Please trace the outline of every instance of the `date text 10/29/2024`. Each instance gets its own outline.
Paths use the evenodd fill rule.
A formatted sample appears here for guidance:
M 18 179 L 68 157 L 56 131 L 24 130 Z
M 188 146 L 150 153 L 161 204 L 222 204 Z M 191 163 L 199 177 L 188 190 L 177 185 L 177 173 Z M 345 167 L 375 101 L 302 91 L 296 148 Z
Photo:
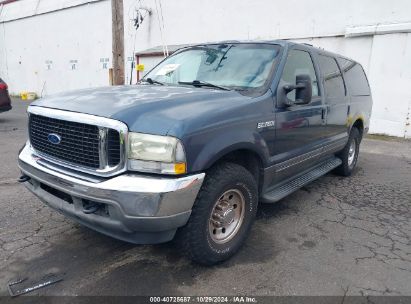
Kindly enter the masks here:
M 239 296 L 225 297 L 227 296 L 174 296 L 176 297 L 170 296 L 165 296 L 161 297 L 150 297 L 150 303 L 257 303 L 257 299 L 255 297 Z

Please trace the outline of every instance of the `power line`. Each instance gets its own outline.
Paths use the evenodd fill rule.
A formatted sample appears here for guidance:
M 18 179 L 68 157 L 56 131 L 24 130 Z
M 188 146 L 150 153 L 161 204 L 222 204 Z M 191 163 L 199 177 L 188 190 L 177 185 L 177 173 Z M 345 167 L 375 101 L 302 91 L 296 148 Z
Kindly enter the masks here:
M 136 41 L 137 31 L 146 17 L 151 15 L 152 13 L 150 9 L 142 6 L 142 0 L 138 0 L 135 6 L 129 8 L 129 18 L 130 16 L 130 12 L 131 8 L 135 8 L 136 15 L 131 18 L 132 21 L 133 19 L 135 29 L 133 37 L 132 54 L 131 69 L 130 84 L 132 84 L 132 75 L 134 67 L 135 57 Z M 143 12 L 145 12 L 144 16 Z
M 161 15 L 163 30 L 165 33 L 165 24 L 163 14 L 161 0 L 159 0 L 160 11 Z M 166 55 L 167 56 L 169 56 L 169 53 L 167 43 L 165 43 Z
M 163 55 L 166 56 L 167 56 L 164 40 L 163 33 L 162 25 L 161 24 L 159 11 L 158 7 L 157 0 L 153 1 L 155 2 L 156 13 L 159 25 L 160 35 L 163 51 Z

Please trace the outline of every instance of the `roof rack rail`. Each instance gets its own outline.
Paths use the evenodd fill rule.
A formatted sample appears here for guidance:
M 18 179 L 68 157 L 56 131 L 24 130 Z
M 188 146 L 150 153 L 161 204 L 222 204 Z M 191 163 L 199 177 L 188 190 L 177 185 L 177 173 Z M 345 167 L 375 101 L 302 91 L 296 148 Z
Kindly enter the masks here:
M 232 43 L 241 43 L 241 41 L 237 40 L 225 40 L 216 42 L 217 43 L 225 44 Z

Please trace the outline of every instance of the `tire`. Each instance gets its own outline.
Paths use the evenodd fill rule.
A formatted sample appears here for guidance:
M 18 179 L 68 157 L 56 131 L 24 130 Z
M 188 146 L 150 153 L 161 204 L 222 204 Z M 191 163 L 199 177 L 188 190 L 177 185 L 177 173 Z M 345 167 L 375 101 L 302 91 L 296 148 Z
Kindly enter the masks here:
M 350 133 L 349 139 L 346 145 L 343 150 L 336 155 L 342 160 L 342 164 L 334 170 L 336 173 L 343 176 L 350 176 L 352 173 L 357 163 L 358 159 L 359 152 L 359 148 L 361 141 L 361 135 L 358 129 L 354 127 Z
M 258 193 L 256 181 L 250 172 L 243 167 L 233 163 L 223 163 L 210 169 L 207 173 L 205 180 L 194 204 L 192 209 L 192 213 L 188 222 L 185 226 L 179 229 L 176 236 L 176 243 L 180 250 L 194 262 L 205 265 L 212 265 L 228 259 L 238 251 L 246 239 L 250 230 L 256 214 L 258 202 Z M 228 224 L 232 217 L 234 222 Z

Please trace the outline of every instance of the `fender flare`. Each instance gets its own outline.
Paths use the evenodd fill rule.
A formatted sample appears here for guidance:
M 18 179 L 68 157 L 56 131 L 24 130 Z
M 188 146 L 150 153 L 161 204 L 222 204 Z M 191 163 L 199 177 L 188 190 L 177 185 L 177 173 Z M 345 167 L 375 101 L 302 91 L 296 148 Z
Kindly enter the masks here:
M 216 134 L 216 136 L 212 140 L 202 147 L 199 153 L 194 157 L 192 157 L 192 162 L 190 165 L 191 171 L 195 172 L 205 170 L 209 168 L 220 159 L 229 153 L 240 150 L 246 150 L 255 153 L 260 159 L 264 168 L 267 164 L 269 156 L 268 148 L 265 141 L 258 132 L 247 132 L 243 130 L 233 132 Z

